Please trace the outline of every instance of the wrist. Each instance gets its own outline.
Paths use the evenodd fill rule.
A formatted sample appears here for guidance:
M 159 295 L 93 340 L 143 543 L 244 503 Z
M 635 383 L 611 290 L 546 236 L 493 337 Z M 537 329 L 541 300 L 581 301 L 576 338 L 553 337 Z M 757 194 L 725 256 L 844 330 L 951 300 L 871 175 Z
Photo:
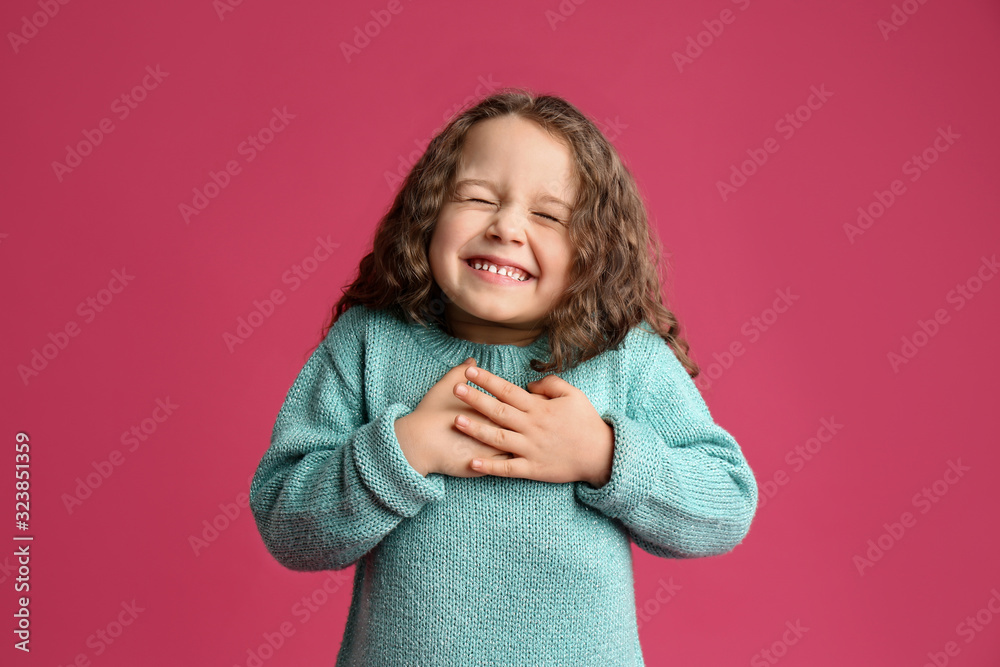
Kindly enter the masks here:
M 411 413 L 395 419 L 394 430 L 401 450 L 411 467 L 417 472 L 425 477 L 433 471 L 423 455 L 423 450 L 418 444 L 413 436 L 415 432 Z
M 588 484 L 595 489 L 599 489 L 606 485 L 610 480 L 610 474 L 600 479 L 594 479 L 588 480 Z
M 585 481 L 596 489 L 603 487 L 610 481 L 613 467 L 614 447 L 614 428 L 609 424 L 602 420 L 604 428 L 599 430 L 599 435 L 592 449 L 595 456 L 589 470 L 590 474 Z

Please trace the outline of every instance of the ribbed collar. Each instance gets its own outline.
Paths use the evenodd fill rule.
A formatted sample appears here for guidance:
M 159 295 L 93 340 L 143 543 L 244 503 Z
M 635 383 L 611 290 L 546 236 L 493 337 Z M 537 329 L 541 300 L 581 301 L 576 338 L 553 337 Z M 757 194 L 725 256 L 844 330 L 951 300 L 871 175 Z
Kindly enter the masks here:
M 549 360 L 549 339 L 547 334 L 543 334 L 529 345 L 499 344 L 479 343 L 451 336 L 435 323 L 431 322 L 425 326 L 414 322 L 406 325 L 409 333 L 432 354 L 450 367 L 458 365 L 469 357 L 475 358 L 477 365 L 495 373 L 534 375 L 534 371 L 530 369 L 529 363 L 532 359 Z

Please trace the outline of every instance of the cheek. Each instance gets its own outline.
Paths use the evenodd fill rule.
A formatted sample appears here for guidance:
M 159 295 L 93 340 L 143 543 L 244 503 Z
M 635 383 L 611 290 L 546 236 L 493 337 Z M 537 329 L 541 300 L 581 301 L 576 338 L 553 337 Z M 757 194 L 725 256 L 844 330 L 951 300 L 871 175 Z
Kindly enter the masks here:
M 441 258 L 441 249 L 440 244 L 436 244 L 432 243 L 428 248 L 428 261 L 431 275 L 435 281 L 440 285 L 443 279 L 447 278 L 447 273 L 445 269 L 445 264 Z
M 442 236 L 432 240 L 428 248 L 428 259 L 432 275 L 439 284 L 444 280 L 455 280 L 459 276 L 460 268 L 458 259 L 459 249 L 457 245 L 449 240 L 448 236 Z
M 449 254 L 453 255 L 457 254 L 460 235 L 460 228 L 453 215 L 440 215 L 429 244 L 429 253 L 436 255 L 437 259 L 442 259 L 448 256 Z
M 428 253 L 429 259 L 433 262 L 439 262 L 445 255 L 449 241 L 448 229 L 438 223 L 431 237 L 428 247 Z
M 572 257 L 570 251 L 557 241 L 553 240 L 549 242 L 541 244 L 542 252 L 538 253 L 538 259 L 551 285 L 558 287 L 565 287 L 569 285 L 572 268 Z

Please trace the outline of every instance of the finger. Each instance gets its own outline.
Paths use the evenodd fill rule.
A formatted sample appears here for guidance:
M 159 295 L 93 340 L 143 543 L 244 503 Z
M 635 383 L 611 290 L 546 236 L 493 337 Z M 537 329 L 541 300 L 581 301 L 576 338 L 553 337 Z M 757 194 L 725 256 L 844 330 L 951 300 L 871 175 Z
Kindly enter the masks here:
M 465 378 L 464 373 L 466 368 L 476 365 L 475 358 L 470 357 L 460 363 L 451 367 L 448 371 L 441 376 L 441 379 L 445 379 L 449 374 L 456 378 L 460 377 Z
M 524 413 L 514 407 L 480 391 L 475 387 L 471 387 L 465 382 L 454 385 L 453 393 L 460 399 L 496 424 L 520 433 L 523 424 Z
M 501 477 L 513 477 L 524 478 L 528 476 L 525 467 L 527 463 L 526 459 L 519 457 L 509 459 L 501 460 L 482 459 L 482 458 L 473 459 L 470 463 L 471 468 L 478 472 Z
M 464 415 L 457 415 L 455 421 L 455 426 L 463 433 L 482 443 L 504 452 L 509 452 L 515 455 L 522 455 L 521 440 L 520 435 L 512 431 L 489 424 L 484 424 L 476 420 L 470 419 Z
M 521 411 L 526 411 L 530 408 L 532 397 L 526 390 L 490 372 L 478 367 L 470 367 L 465 370 L 465 377 L 484 389 L 500 401 L 516 408 Z
M 527 388 L 534 394 L 540 394 L 552 398 L 567 396 L 571 394 L 576 387 L 557 375 L 551 374 L 537 380 L 533 381 L 527 384 Z

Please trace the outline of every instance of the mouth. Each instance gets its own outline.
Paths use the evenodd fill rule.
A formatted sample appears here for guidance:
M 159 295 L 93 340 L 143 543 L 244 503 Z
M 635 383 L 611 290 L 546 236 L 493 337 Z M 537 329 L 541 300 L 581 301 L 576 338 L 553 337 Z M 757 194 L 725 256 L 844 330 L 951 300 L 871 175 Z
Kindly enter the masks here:
M 507 270 L 487 262 L 487 261 L 477 258 L 471 258 L 464 261 L 467 267 L 475 274 L 482 279 L 495 284 L 512 285 L 523 285 L 535 281 L 535 277 L 521 270 L 511 271 L 511 275 L 507 275 Z M 477 264 L 480 268 L 476 268 Z

